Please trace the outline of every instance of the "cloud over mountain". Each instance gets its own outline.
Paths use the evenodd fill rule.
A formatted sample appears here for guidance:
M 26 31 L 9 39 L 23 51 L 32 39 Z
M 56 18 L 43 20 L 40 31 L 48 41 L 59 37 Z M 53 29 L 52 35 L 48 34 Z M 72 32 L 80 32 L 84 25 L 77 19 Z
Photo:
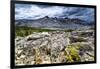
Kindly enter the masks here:
M 15 17 L 16 21 L 18 19 L 34 19 L 32 20 L 42 18 L 46 16 L 52 17 L 63 18 L 67 18 L 65 17 L 72 18 L 76 18 L 90 22 L 92 21 L 93 23 L 94 19 L 94 9 L 93 8 L 89 8 L 77 7 L 73 7 L 61 6 L 57 6 L 43 5 L 39 5 L 33 4 L 35 5 L 31 4 L 15 4 Z

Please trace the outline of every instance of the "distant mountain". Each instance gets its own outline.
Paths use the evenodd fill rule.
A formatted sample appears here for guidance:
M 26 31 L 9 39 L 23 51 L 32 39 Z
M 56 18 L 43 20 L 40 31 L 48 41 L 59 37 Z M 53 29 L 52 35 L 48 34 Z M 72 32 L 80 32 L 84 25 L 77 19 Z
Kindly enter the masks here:
M 58 18 L 54 17 L 56 18 L 51 18 L 47 16 L 44 17 L 39 19 L 34 20 L 24 19 L 20 19 L 15 21 L 15 25 L 18 26 L 26 26 L 30 27 L 43 28 L 49 28 L 53 29 L 51 28 L 64 29 L 73 29 L 82 28 L 82 27 L 90 25 L 90 24 L 85 21 L 75 18 L 71 19 L 67 18 Z

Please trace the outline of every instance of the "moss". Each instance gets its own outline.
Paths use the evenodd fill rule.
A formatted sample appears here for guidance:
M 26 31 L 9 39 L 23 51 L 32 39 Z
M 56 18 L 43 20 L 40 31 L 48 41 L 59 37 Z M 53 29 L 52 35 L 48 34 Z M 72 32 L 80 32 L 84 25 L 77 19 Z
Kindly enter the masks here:
M 72 55 L 68 55 L 67 53 L 66 57 L 66 61 L 69 62 L 73 62 L 73 60 L 71 56 Z
M 80 55 L 79 57 L 78 51 L 74 46 L 70 45 L 68 46 L 67 46 L 65 50 L 66 54 L 66 58 L 67 62 L 75 62 L 80 61 Z
M 81 47 L 81 43 L 72 43 L 74 44 L 70 44 L 70 46 L 76 48 L 74 49 L 79 50 Z

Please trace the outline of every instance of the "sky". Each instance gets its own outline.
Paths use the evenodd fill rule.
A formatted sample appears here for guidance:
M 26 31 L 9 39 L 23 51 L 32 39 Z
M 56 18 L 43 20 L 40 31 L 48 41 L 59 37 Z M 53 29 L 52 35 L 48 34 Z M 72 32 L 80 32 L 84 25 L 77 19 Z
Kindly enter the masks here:
M 94 21 L 94 9 L 92 8 L 87 8 L 79 7 L 75 7 L 61 6 L 57 6 L 43 5 L 29 4 L 15 4 L 15 17 L 16 21 L 18 19 L 33 19 L 31 20 L 42 18 L 46 16 L 50 17 L 65 18 L 65 17 L 72 18 L 76 18 L 87 21 L 89 22 Z

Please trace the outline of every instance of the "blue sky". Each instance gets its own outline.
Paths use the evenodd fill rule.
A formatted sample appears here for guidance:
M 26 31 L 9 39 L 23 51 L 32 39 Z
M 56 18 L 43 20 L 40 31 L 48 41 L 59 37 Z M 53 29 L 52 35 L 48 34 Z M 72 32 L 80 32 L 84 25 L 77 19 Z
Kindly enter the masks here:
M 26 4 L 15 4 L 15 19 L 34 19 L 32 20 L 37 19 L 47 16 L 52 17 L 64 18 L 65 17 L 73 18 L 77 18 L 87 21 L 91 22 L 89 21 L 94 21 L 94 9 L 92 8 L 88 8 L 78 7 L 74 7 L 60 6 L 56 6 L 44 5 L 40 5 Z

